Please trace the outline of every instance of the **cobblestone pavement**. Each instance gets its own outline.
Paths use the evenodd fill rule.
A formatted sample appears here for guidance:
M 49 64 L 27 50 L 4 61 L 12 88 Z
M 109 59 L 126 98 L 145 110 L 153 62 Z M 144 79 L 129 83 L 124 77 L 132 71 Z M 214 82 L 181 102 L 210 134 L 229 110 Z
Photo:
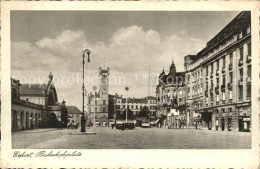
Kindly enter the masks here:
M 40 129 L 16 132 L 12 133 L 13 148 L 54 149 L 170 149 L 242 149 L 246 149 L 251 148 L 251 133 L 237 132 L 215 131 L 188 129 L 177 129 L 155 128 L 136 128 L 133 130 L 127 130 L 123 131 L 109 128 L 96 128 L 92 129 L 85 129 L 89 132 L 95 132 L 97 135 L 82 135 L 79 130 L 65 129 Z

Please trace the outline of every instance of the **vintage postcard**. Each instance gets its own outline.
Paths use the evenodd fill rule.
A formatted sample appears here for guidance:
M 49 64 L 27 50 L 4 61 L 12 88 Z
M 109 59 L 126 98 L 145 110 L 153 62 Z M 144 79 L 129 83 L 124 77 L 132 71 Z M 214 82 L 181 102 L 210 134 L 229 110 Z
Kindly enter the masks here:
M 259 21 L 259 5 L 257 1 L 247 2 L 70 2 L 2 2 L 1 16 L 2 26 L 1 75 L 1 161 L 3 167 L 44 167 L 135 168 L 139 167 L 158 168 L 183 168 L 214 167 L 221 168 L 232 167 L 255 168 L 259 167 Z

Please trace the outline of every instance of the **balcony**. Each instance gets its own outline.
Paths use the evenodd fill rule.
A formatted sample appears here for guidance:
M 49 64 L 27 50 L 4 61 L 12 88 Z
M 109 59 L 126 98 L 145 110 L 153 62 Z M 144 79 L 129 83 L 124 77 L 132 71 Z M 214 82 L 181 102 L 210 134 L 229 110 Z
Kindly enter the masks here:
M 232 89 L 232 85 L 229 81 L 228 85 L 228 89 L 232 90 L 230 89 Z
M 226 68 L 224 66 L 222 69 L 222 74 L 224 74 L 226 70 Z
M 241 59 L 239 59 L 238 66 L 242 66 L 243 64 L 243 60 Z
M 241 86 L 243 85 L 243 79 L 239 79 L 241 80 L 238 80 L 238 85 Z
M 215 87 L 215 92 L 218 96 L 219 92 L 219 87 Z
M 233 67 L 232 63 L 229 63 L 229 68 L 228 68 L 230 72 L 233 68 Z
M 251 62 L 251 57 L 252 56 L 248 55 L 246 61 L 247 63 Z
M 221 86 L 221 90 L 222 92 L 225 91 L 225 84 L 222 84 Z
M 216 76 L 219 76 L 219 70 L 216 70 Z
M 247 77 L 246 80 L 247 85 L 248 84 L 251 83 L 251 77 Z

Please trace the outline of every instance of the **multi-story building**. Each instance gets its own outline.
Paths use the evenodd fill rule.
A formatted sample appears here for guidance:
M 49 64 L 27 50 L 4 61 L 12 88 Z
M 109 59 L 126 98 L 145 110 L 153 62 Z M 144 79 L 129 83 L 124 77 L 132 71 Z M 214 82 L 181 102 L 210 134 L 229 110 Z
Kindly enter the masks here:
M 148 108 L 152 115 L 155 115 L 156 111 L 156 98 L 152 96 L 148 96 L 143 98 L 130 98 L 130 96 L 127 100 L 125 97 L 124 99 L 122 95 L 120 96 L 116 93 L 113 97 L 115 101 L 114 102 L 115 110 L 114 108 L 114 113 L 117 114 L 122 114 L 126 108 L 128 104 L 128 109 L 132 111 L 134 116 L 138 116 L 138 114 L 142 108 L 146 106 Z M 112 95 L 111 96 L 112 98 Z
M 102 69 L 100 66 L 99 69 L 99 73 L 100 83 L 99 87 L 98 92 L 94 91 L 94 93 L 90 92 L 90 93 L 88 96 L 88 106 L 89 122 L 93 124 L 93 121 L 95 118 L 96 124 L 98 124 L 101 126 L 106 126 L 108 125 L 108 121 L 109 111 L 108 112 L 109 106 L 108 108 L 109 102 L 108 92 L 109 86 L 109 68 L 105 69 Z M 94 119 L 94 115 L 95 113 L 95 117 Z
M 232 131 L 250 131 L 251 125 L 251 26 L 250 28 L 251 22 L 250 12 L 243 12 L 240 13 L 224 28 L 212 39 L 208 41 L 206 47 L 200 51 L 197 55 L 189 55 L 184 57 L 185 75 L 185 91 L 184 98 L 186 106 L 184 112 L 186 119 L 186 125 L 195 126 L 200 126 L 205 129 Z M 165 85 L 159 82 L 156 90 L 158 110 L 159 114 L 163 105 L 167 105 L 167 92 L 163 88 Z M 158 79 L 165 75 L 164 70 Z
M 160 117 L 160 121 L 159 126 L 163 125 L 164 126 L 169 126 L 173 124 L 177 127 L 186 122 L 187 119 L 184 112 L 186 106 L 184 97 L 185 95 L 184 80 L 185 82 L 184 76 L 184 72 L 176 72 L 176 68 L 174 62 L 171 63 L 170 69 L 168 74 L 165 74 L 164 69 L 163 70 L 159 77 L 159 83 L 157 86 L 156 90 L 157 110 L 157 116 Z

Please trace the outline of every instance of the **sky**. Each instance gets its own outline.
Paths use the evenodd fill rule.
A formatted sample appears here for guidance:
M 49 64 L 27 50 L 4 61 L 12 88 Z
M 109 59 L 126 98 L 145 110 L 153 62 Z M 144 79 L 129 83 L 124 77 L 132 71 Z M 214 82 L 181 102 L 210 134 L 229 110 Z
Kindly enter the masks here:
M 196 54 L 206 46 L 206 43 L 225 27 L 240 11 L 226 12 L 209 12 L 151 11 L 43 11 L 11 11 L 11 71 L 12 77 L 18 79 L 23 83 L 48 83 L 48 75 L 52 72 L 59 102 L 64 99 L 67 105 L 75 105 L 80 108 L 82 104 L 82 59 L 83 54 L 82 50 L 91 49 L 90 62 L 85 64 L 85 81 L 87 93 L 93 92 L 93 86 L 100 86 L 97 80 L 99 67 L 110 68 L 110 75 L 109 94 L 116 94 L 126 96 L 125 86 L 129 86 L 128 96 L 133 97 L 144 97 L 148 95 L 155 96 L 155 89 L 158 82 L 158 75 L 162 72 L 163 66 L 167 74 L 172 61 L 175 63 L 177 71 L 184 71 L 184 56 Z

